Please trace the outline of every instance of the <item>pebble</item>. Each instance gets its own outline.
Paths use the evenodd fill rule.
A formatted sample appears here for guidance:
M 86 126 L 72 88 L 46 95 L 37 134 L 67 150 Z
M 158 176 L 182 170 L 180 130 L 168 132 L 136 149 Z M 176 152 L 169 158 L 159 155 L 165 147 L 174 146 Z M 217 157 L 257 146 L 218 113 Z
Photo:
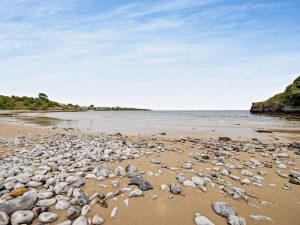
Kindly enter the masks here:
M 131 191 L 129 195 L 129 197 L 137 197 L 144 196 L 143 191 L 139 189 L 135 189 Z
M 111 213 L 111 219 L 114 219 L 116 217 L 118 209 L 118 207 L 114 207 Z
M 272 221 L 272 219 L 266 216 L 261 215 L 257 214 L 253 214 L 255 215 L 250 215 L 250 219 L 251 218 L 256 221 Z
M 58 210 L 64 210 L 70 207 L 70 203 L 68 201 L 64 200 L 61 200 L 57 201 L 57 202 L 55 206 L 55 209 Z
M 223 202 L 214 202 L 212 206 L 213 206 L 214 211 L 219 215 L 224 217 L 227 218 L 230 216 L 228 215 L 234 215 L 234 216 L 236 215 L 236 211 L 230 204 Z
M 195 188 L 196 186 L 194 182 L 190 180 L 185 180 L 183 183 L 184 186 L 189 187 Z
M 164 192 L 168 192 L 166 193 L 170 192 L 170 189 L 167 185 L 163 184 L 162 184 L 160 188 L 161 191 Z
M 100 216 L 96 214 L 92 219 L 92 224 L 95 225 L 99 225 L 104 224 L 105 220 Z
M 203 216 L 199 213 L 196 213 L 195 216 L 195 224 L 198 225 L 215 225 L 214 223 L 210 221 L 207 217 Z
M 88 221 L 85 216 L 79 216 L 73 223 L 73 225 L 88 225 Z
M 172 183 L 170 185 L 170 192 L 174 194 L 180 194 L 181 193 L 181 189 L 179 185 Z
M 34 213 L 32 211 L 28 210 L 19 210 L 21 211 L 17 211 L 12 214 L 10 218 L 11 222 L 12 225 L 25 224 L 30 224 L 34 217 Z
M 0 211 L 0 225 L 5 225 L 9 224 L 9 219 L 8 215 L 4 212 Z
M 67 212 L 67 218 L 71 220 L 72 220 L 76 218 L 80 215 L 80 210 L 74 207 L 75 206 L 70 206 L 70 207 Z
M 2 211 L 8 214 L 9 215 L 11 215 L 13 212 L 21 210 L 28 210 L 32 209 L 37 199 L 37 197 L 35 193 L 29 193 L 29 194 L 17 197 L 6 202 L 5 202 L 1 205 L 0 206 L 0 211 Z
M 56 221 L 58 219 L 58 215 L 54 213 L 46 212 L 41 213 L 38 217 L 38 220 L 43 223 L 50 223 Z

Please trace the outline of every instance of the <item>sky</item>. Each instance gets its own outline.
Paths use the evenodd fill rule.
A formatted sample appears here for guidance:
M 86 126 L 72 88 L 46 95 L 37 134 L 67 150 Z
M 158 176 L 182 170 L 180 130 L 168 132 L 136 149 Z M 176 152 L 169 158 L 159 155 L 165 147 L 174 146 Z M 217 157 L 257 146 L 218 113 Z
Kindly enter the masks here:
M 300 0 L 131 0 L 0 0 L 0 95 L 37 96 L 39 92 L 46 93 L 51 99 L 64 103 L 73 103 L 82 105 L 121 106 L 168 110 L 173 109 L 183 110 L 236 109 L 249 109 L 252 102 L 264 100 L 281 91 L 300 74 Z

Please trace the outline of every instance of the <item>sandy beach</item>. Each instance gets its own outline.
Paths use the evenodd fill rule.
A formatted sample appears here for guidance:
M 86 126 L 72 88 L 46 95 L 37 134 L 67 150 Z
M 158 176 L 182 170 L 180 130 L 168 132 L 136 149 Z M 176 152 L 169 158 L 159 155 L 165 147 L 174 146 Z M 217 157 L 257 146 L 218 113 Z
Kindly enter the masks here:
M 16 191 L 18 196 L 37 195 L 32 206 L 28 211 L 34 212 L 33 224 L 47 223 L 56 224 L 67 221 L 63 224 L 71 224 L 69 211 L 72 204 L 83 216 L 75 215 L 71 220 L 77 224 L 85 224 L 85 219 L 96 224 L 95 214 L 102 218 L 105 224 L 144 225 L 195 224 L 195 213 L 199 213 L 215 224 L 246 224 L 238 218 L 244 218 L 247 224 L 282 224 L 298 225 L 300 205 L 300 185 L 290 183 L 291 175 L 299 183 L 300 166 L 299 155 L 299 145 L 290 145 L 293 141 L 278 134 L 279 138 L 264 140 L 265 134 L 258 133 L 256 139 L 245 140 L 225 139 L 219 140 L 217 136 L 205 137 L 177 137 L 157 134 L 128 136 L 119 134 L 111 135 L 60 129 L 37 128 L 20 125 L 0 123 L 1 184 L 0 211 L 7 210 L 10 217 L 12 213 L 9 209 L 8 202 L 20 197 L 12 196 Z M 127 184 L 135 175 L 140 175 L 144 181 L 149 182 L 152 188 L 141 192 L 139 197 L 129 197 L 138 186 Z M 226 202 L 237 212 L 230 219 L 218 215 L 211 205 L 216 202 Z M 41 215 L 46 212 L 53 213 L 55 219 L 42 222 Z M 169 184 L 175 184 L 180 190 L 180 194 L 171 193 Z M 128 165 L 133 165 L 138 169 L 129 175 Z M 84 193 L 84 200 L 75 202 L 79 196 L 75 192 Z M 20 176 L 28 176 L 30 181 L 20 182 Z M 78 179 L 85 182 L 77 188 L 74 185 Z M 111 212 L 117 207 L 115 218 L 111 219 Z M 108 200 L 105 208 L 102 203 L 104 195 Z M 56 205 L 67 204 L 63 210 Z M 47 197 L 42 196 L 47 192 L 53 193 Z M 110 200 L 111 194 L 120 192 Z M 175 179 L 179 175 L 183 180 Z M 31 158 L 36 153 L 40 156 Z M 106 171 L 105 177 L 101 170 Z M 99 194 L 100 198 L 96 197 L 95 193 Z M 271 134 L 276 138 L 276 133 Z M 59 185 L 63 185 L 60 191 Z M 127 207 L 124 202 L 128 201 Z

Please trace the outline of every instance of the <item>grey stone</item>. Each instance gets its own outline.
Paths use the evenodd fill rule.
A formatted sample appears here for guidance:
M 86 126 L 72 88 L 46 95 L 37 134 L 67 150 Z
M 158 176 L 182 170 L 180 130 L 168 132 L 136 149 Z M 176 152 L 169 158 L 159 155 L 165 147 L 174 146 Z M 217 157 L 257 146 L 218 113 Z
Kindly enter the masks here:
M 74 204 L 77 205 L 83 206 L 87 204 L 89 201 L 88 196 L 83 192 L 81 192 L 74 200 Z
M 253 214 L 255 215 L 250 215 L 250 218 L 256 221 L 272 221 L 272 219 L 266 216 L 261 215 L 257 214 Z
M 9 219 L 8 215 L 4 212 L 0 211 L 0 225 L 5 225 L 9 224 Z
M 135 189 L 131 191 L 129 195 L 129 197 L 139 197 L 144 195 L 142 190 L 138 189 Z
M 30 224 L 34 217 L 34 213 L 32 211 L 28 210 L 19 210 L 21 211 L 17 211 L 12 214 L 10 220 L 11 218 L 11 223 L 12 225 L 25 224 Z
M 44 207 L 51 206 L 55 204 L 57 200 L 54 198 L 50 199 L 46 199 L 38 200 L 36 204 L 36 206 L 40 207 Z
M 214 211 L 219 215 L 224 217 L 227 218 L 230 216 L 228 215 L 236 215 L 236 211 L 230 204 L 223 202 L 214 202 L 212 206 L 213 206 Z
M 23 210 L 28 210 L 32 209 L 37 199 L 37 197 L 35 193 L 31 193 L 27 192 L 28 194 L 21 196 L 18 197 L 3 203 L 4 204 L 0 205 L 0 211 L 2 211 L 10 215 L 16 211 Z
M 172 183 L 171 183 L 169 187 L 170 187 L 170 192 L 174 194 L 180 194 L 181 193 L 181 189 L 179 185 Z
M 55 205 L 55 209 L 60 210 L 64 210 L 70 207 L 70 203 L 68 201 L 64 200 L 60 200 L 56 202 L 58 203 Z
M 58 215 L 54 213 L 46 212 L 41 213 L 38 217 L 38 220 L 43 223 L 50 223 L 56 221 L 58 219 Z
M 84 205 L 81 210 L 81 215 L 84 216 L 88 214 L 92 209 L 90 205 Z
M 115 175 L 118 176 L 126 176 L 126 171 L 123 167 L 119 166 L 115 169 Z
M 67 214 L 67 218 L 71 220 L 75 219 L 76 218 L 80 215 L 80 210 L 72 206 L 68 209 Z
M 216 225 L 210 221 L 207 217 L 203 216 L 198 213 L 195 215 L 195 224 L 198 225 Z
M 68 220 L 64 221 L 56 225 L 71 225 L 72 223 L 72 221 L 71 220 Z
M 76 182 L 74 183 L 73 184 L 74 187 L 78 188 L 83 185 L 84 185 L 85 182 L 84 181 L 82 178 L 78 178 Z
M 228 225 L 246 225 L 246 221 L 243 217 L 239 217 L 234 215 L 229 215 L 227 219 L 227 221 Z
M 77 218 L 73 223 L 73 225 L 87 225 L 88 223 L 87 219 L 83 216 L 81 216 Z
M 104 224 L 104 220 L 101 216 L 97 215 L 95 215 L 92 219 L 92 224 L 95 225 L 100 225 Z

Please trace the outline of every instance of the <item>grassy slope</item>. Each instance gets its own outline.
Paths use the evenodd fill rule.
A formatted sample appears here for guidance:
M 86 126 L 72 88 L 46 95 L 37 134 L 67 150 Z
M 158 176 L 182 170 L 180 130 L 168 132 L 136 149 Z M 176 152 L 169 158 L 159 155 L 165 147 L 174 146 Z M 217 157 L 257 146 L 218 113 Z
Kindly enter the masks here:
M 69 104 L 61 104 L 57 102 L 49 100 L 47 96 L 38 98 L 30 97 L 6 96 L 0 95 L 0 110 L 36 110 L 67 111 L 77 111 L 81 110 L 81 107 L 77 105 Z
M 0 95 L 0 110 L 35 110 L 58 111 L 85 111 L 89 110 L 100 111 L 128 111 L 145 110 L 147 109 L 142 109 L 123 107 L 93 107 L 95 106 L 86 107 L 77 105 L 69 104 L 63 104 L 53 101 L 49 100 L 47 95 L 40 93 L 38 98 L 30 97 L 26 97 L 8 96 Z
M 284 92 L 280 93 L 275 95 L 269 99 L 265 101 L 256 103 L 257 104 L 263 104 L 267 103 L 270 104 L 283 104 L 291 106 L 300 106 L 300 76 L 296 78 L 292 84 L 288 86 Z

